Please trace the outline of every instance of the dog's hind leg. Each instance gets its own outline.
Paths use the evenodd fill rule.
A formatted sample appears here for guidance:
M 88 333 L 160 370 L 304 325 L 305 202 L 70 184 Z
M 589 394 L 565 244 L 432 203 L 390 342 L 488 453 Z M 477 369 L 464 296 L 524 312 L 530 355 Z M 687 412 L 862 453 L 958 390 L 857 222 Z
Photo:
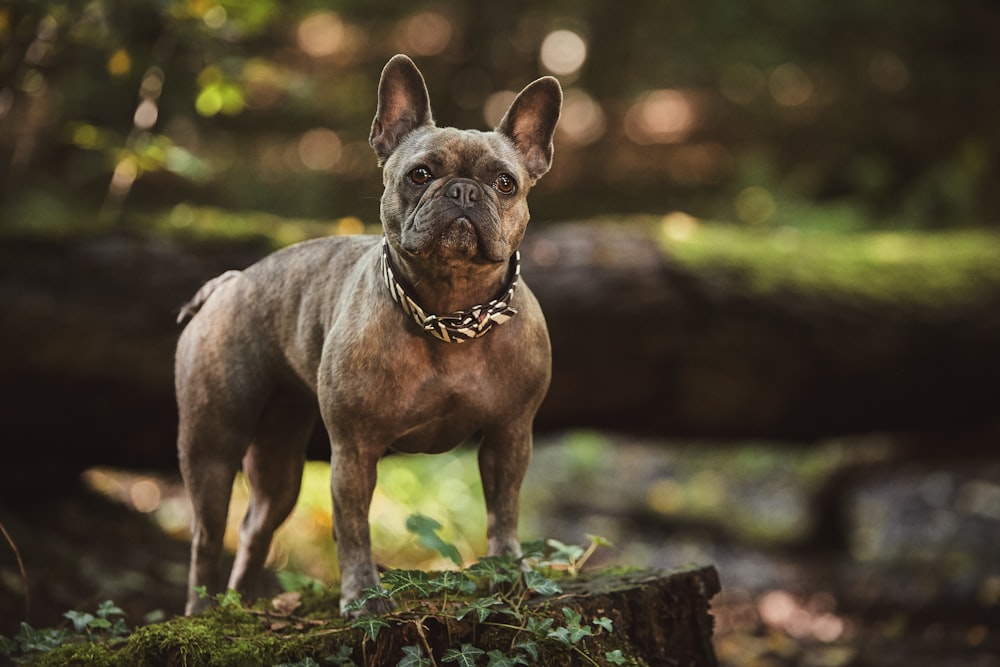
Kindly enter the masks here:
M 179 447 L 180 468 L 193 505 L 192 548 L 187 602 L 185 612 L 189 615 L 198 613 L 208 606 L 209 601 L 195 589 L 203 587 L 210 596 L 220 591 L 221 579 L 221 555 L 232 486 L 239 464 L 239 454 L 232 455 L 234 448 L 217 446 L 227 435 L 214 433 L 207 429 L 198 429 L 186 424 L 182 414 Z M 236 434 L 228 434 L 231 441 L 236 439 Z
M 307 446 L 318 416 L 315 399 L 295 394 L 276 397 L 271 400 L 265 410 L 253 440 L 243 459 L 243 469 L 251 490 L 250 502 L 240 528 L 239 545 L 229 582 L 229 588 L 236 590 L 246 597 L 257 597 L 263 593 L 261 579 L 274 532 L 285 520 L 294 508 L 299 493 Z

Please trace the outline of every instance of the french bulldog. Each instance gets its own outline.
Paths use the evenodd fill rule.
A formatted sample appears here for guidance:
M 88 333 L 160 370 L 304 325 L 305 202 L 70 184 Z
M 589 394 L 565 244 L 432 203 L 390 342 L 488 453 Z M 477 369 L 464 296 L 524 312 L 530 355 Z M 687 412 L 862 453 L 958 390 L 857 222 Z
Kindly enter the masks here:
M 384 235 L 337 236 L 306 241 L 275 252 L 242 271 L 229 271 L 208 282 L 182 310 L 178 322 L 189 321 L 178 339 L 175 362 L 179 465 L 194 511 L 187 614 L 199 613 L 208 602 L 195 588 L 219 591 L 223 536 L 234 477 L 241 466 L 252 492 L 227 586 L 246 596 L 257 592 L 273 534 L 293 509 L 299 492 L 307 443 L 319 417 L 330 437 L 334 531 L 341 572 L 341 613 L 368 587 L 380 585 L 372 557 L 368 516 L 376 478 L 376 463 L 387 451 L 440 453 L 471 439 L 479 440 L 478 458 L 488 516 L 487 533 L 489 555 L 519 554 L 518 523 L 519 492 L 531 455 L 533 420 L 550 382 L 551 354 L 545 319 L 537 301 L 520 276 L 518 248 L 529 220 L 527 193 L 550 168 L 563 93 L 556 79 L 544 76 L 521 90 L 493 132 L 436 127 L 423 77 L 409 57 L 397 54 L 383 68 L 370 140 L 384 174 L 380 209 Z M 385 613 L 385 602 L 369 601 L 364 613 Z

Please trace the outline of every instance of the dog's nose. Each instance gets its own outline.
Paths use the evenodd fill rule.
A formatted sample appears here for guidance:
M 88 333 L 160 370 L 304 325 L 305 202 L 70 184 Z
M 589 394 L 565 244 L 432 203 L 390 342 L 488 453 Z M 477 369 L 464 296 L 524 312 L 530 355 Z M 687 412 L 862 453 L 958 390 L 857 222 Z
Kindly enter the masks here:
M 479 198 L 479 189 L 477 184 L 471 180 L 463 179 L 458 179 L 448 185 L 446 189 L 446 195 L 450 198 L 454 199 L 457 205 L 464 209 L 472 207 Z

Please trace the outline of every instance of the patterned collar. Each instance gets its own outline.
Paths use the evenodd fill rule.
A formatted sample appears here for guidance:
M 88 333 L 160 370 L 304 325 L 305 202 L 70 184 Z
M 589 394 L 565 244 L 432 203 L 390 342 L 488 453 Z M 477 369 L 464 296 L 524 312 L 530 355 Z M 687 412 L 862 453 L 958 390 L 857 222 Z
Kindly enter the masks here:
M 382 240 L 381 267 L 384 281 L 392 297 L 411 318 L 427 333 L 444 342 L 462 343 L 483 336 L 496 325 L 505 323 L 518 312 L 510 304 L 519 281 L 520 269 L 520 256 L 518 251 L 511 260 L 513 269 L 510 281 L 503 289 L 499 296 L 484 304 L 477 305 L 465 310 L 441 316 L 427 313 L 405 289 L 396 276 L 390 261 L 387 241 L 384 236 Z

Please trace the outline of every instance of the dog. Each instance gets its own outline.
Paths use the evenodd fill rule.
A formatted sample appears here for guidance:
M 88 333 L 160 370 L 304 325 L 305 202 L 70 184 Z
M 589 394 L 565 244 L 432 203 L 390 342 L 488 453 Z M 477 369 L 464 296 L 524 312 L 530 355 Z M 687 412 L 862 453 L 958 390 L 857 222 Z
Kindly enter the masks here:
M 341 612 L 350 617 L 348 605 L 380 580 L 372 559 L 368 519 L 378 460 L 389 451 L 439 454 L 475 437 L 488 517 L 487 534 L 489 555 L 521 554 L 517 531 L 519 492 L 531 455 L 533 419 L 551 380 L 551 350 L 544 316 L 536 299 L 519 274 L 519 246 L 529 220 L 527 193 L 552 164 L 554 133 L 563 100 L 558 80 L 544 76 L 521 90 L 493 132 L 436 127 L 423 76 L 409 57 L 399 54 L 388 61 L 381 74 L 370 141 L 384 174 L 380 211 L 384 235 L 337 236 L 306 241 L 275 252 L 242 271 L 229 271 L 208 282 L 182 310 L 178 321 L 187 322 L 178 339 L 175 361 L 179 465 L 194 513 L 186 614 L 198 613 L 209 603 L 196 589 L 219 592 L 222 544 L 233 481 L 241 465 L 252 492 L 227 586 L 247 597 L 259 588 L 273 533 L 292 511 L 299 492 L 307 443 L 320 417 L 330 437 L 334 531 L 341 577 Z M 387 604 L 377 600 L 366 603 L 363 613 L 385 613 Z

